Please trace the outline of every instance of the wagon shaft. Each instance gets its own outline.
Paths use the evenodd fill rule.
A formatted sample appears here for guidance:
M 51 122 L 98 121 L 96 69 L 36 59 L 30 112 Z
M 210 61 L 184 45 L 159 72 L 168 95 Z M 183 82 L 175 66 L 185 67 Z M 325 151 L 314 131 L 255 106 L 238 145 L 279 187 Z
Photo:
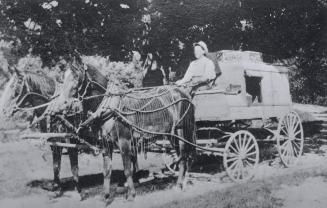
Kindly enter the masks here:
M 90 149 L 90 147 L 84 144 L 72 144 L 68 143 L 56 142 L 47 142 L 50 143 L 51 146 L 55 146 L 69 148 L 85 149 Z
M 65 138 L 71 138 L 75 137 L 75 135 L 71 133 L 35 133 L 31 134 L 25 134 L 20 136 L 21 139 L 41 139 L 58 138 L 56 137 Z

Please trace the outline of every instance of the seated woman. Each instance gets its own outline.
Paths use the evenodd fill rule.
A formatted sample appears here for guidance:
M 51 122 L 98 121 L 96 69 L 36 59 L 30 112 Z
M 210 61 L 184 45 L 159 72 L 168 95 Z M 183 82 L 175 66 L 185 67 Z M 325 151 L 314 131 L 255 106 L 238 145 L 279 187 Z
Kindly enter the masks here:
M 195 87 L 209 84 L 210 81 L 216 78 L 215 66 L 213 62 L 213 61 L 206 57 L 207 52 L 208 54 L 208 49 L 206 44 L 202 41 L 199 42 L 194 44 L 194 53 L 196 60 L 192 61 L 189 66 L 183 78 L 184 79 L 179 80 L 174 84 L 182 86 L 190 87 L 194 88 Z

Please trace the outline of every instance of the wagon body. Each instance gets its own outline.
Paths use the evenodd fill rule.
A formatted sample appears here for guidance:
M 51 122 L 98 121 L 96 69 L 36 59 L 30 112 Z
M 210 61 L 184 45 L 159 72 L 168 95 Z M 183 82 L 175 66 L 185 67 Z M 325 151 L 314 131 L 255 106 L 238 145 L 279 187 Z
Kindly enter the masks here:
M 275 117 L 280 118 L 292 109 L 292 104 L 288 79 L 288 72 L 287 68 L 268 64 L 263 62 L 261 53 L 249 51 L 218 51 L 216 57 L 222 72 L 215 82 L 215 87 L 209 90 L 198 91 L 194 97 L 193 102 L 195 106 L 195 116 L 197 121 L 221 121 L 251 119 L 263 119 Z

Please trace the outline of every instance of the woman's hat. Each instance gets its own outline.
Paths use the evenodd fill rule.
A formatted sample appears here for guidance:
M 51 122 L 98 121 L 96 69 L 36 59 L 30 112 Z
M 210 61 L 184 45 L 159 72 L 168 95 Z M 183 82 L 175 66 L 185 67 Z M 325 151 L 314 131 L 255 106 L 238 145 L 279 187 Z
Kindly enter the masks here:
M 202 41 L 200 41 L 198 42 L 193 44 L 193 47 L 198 46 L 199 46 L 204 50 L 205 54 L 208 53 L 208 49 L 206 43 Z

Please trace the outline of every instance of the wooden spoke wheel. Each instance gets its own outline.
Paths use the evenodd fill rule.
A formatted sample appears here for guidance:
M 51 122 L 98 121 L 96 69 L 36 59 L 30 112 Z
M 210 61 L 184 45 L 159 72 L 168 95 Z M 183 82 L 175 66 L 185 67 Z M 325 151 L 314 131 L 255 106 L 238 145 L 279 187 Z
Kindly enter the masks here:
M 229 177 L 235 182 L 244 182 L 250 179 L 254 176 L 254 171 L 259 161 L 259 148 L 255 138 L 250 132 L 244 130 L 240 130 L 231 135 L 229 139 L 226 144 L 224 152 L 223 157 L 224 166 Z
M 301 121 L 299 115 L 295 112 L 292 111 L 284 116 L 284 117 L 280 119 L 278 126 L 277 133 L 277 146 L 280 157 L 283 164 L 287 167 L 292 166 L 296 164 L 303 151 L 304 139 L 303 129 Z

